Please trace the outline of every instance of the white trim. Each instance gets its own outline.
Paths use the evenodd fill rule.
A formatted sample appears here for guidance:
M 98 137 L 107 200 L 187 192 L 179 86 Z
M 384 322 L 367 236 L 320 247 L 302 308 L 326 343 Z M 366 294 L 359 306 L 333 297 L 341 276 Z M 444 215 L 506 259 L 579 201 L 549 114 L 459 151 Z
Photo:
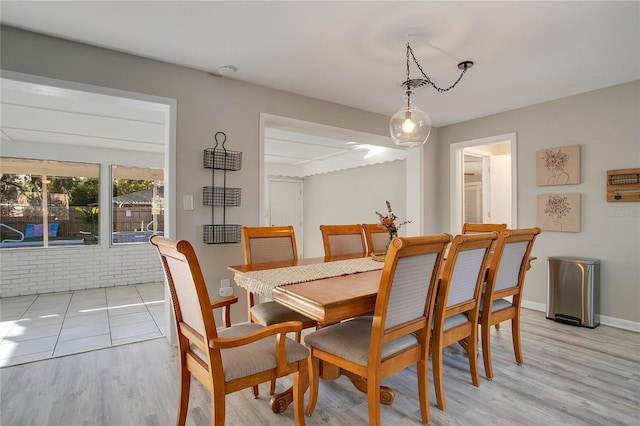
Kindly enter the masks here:
M 405 225 L 407 236 L 425 235 L 424 210 L 425 198 L 424 153 L 424 146 L 421 146 L 417 149 L 412 149 L 407 151 L 405 163 L 406 185 L 406 211 L 407 218 L 411 218 L 411 222 Z
M 623 319 L 612 317 L 599 315 L 600 325 L 610 326 L 616 328 L 628 330 L 636 332 L 640 332 L 640 323 Z M 547 313 L 546 312 L 546 303 L 533 302 L 524 300 L 521 303 L 521 307 L 524 308 Z
M 523 308 L 529 309 L 537 311 L 546 312 L 546 304 L 544 303 L 535 302 L 524 300 L 522 300 L 521 305 L 522 309 Z
M 259 205 L 260 203 L 259 222 L 263 227 L 267 220 L 265 195 L 264 132 L 268 122 L 277 125 L 303 129 L 314 134 L 333 135 L 340 135 L 356 142 L 384 146 L 388 148 L 397 149 L 392 145 L 390 136 L 383 136 L 311 122 L 268 114 L 260 113 L 259 175 L 260 185 Z M 423 216 L 424 198 L 424 149 L 422 146 L 417 149 L 406 150 L 406 175 L 407 183 L 406 187 L 407 211 L 407 217 L 411 217 L 412 222 L 407 225 L 407 235 L 422 235 L 424 230 Z
M 638 332 L 640 332 L 640 323 L 622 319 L 600 315 L 600 324 L 617 328 Z
M 461 172 L 463 168 L 463 158 L 462 153 L 463 149 L 475 146 L 488 145 L 505 142 L 510 142 L 511 166 L 511 189 L 512 193 L 511 202 L 511 227 L 516 228 L 518 223 L 517 218 L 517 141 L 516 132 L 506 134 L 454 143 L 450 144 L 450 232 L 455 234 L 458 233 L 462 226 L 462 193 Z
M 165 208 L 165 235 L 169 238 L 176 238 L 176 154 L 177 110 L 177 99 L 139 93 L 69 81 L 10 71 L 0 70 L 0 78 L 15 81 L 75 91 L 73 95 L 80 98 L 88 93 L 97 94 L 113 97 L 115 102 L 135 103 L 143 108 L 159 110 L 165 112 L 164 158 L 165 180 L 164 204 Z M 171 344 L 176 344 L 175 328 L 170 297 L 165 285 L 165 297 L 166 337 Z M 105 188 L 110 188 L 111 177 L 107 165 L 101 165 L 101 172 L 101 194 L 100 198 L 101 205 L 110 205 L 110 190 L 106 191 Z M 104 219 L 101 223 L 101 235 L 110 235 L 109 224 Z M 109 239 L 103 238 L 100 244 L 101 248 L 109 249 Z

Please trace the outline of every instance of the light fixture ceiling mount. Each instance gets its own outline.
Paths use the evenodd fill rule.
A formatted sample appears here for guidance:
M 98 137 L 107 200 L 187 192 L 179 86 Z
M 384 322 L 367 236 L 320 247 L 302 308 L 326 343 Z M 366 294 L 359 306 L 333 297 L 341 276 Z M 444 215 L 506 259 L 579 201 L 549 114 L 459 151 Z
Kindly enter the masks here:
M 431 128 L 431 119 L 429 115 L 413 104 L 414 89 L 430 85 L 440 93 L 449 91 L 459 83 L 463 76 L 474 64 L 472 61 L 466 60 L 459 63 L 457 68 L 461 70 L 460 75 L 456 81 L 448 87 L 444 88 L 438 87 L 425 73 L 417 60 L 408 40 L 406 46 L 406 79 L 400 84 L 404 88 L 405 94 L 406 106 L 404 107 L 391 118 L 389 126 L 390 130 L 390 134 L 395 144 L 400 147 L 411 148 L 423 145 L 427 140 L 430 134 Z M 411 58 L 419 70 L 423 78 L 413 79 L 410 78 L 410 70 Z
M 219 74 L 225 76 L 231 75 L 235 73 L 238 69 L 236 66 L 232 65 L 223 65 L 218 68 L 218 70 Z

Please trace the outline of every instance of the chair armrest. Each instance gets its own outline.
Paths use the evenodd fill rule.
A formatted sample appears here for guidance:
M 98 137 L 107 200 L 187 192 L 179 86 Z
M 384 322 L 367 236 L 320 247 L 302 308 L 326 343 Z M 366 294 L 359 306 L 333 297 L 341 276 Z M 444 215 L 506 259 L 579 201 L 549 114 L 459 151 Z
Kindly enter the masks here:
M 276 334 L 276 348 L 277 372 L 279 376 L 288 374 L 289 370 L 287 366 L 285 351 L 286 334 L 290 332 L 298 333 L 302 331 L 302 322 L 298 321 L 290 321 L 281 323 L 274 324 L 243 336 L 234 338 L 215 338 L 209 340 L 209 347 L 216 349 L 224 349 L 242 346 L 265 338 Z
M 224 349 L 232 348 L 245 345 L 265 338 L 273 335 L 284 334 L 291 332 L 301 332 L 302 328 L 302 322 L 298 321 L 288 321 L 261 328 L 261 329 L 243 336 L 232 338 L 214 338 L 209 340 L 209 345 L 211 348 Z
M 230 296 L 222 299 L 216 300 L 211 302 L 211 308 L 213 309 L 220 308 L 225 306 L 229 306 L 232 304 L 236 303 L 238 300 L 237 296 Z
M 223 324 L 225 329 L 231 326 L 230 313 L 230 305 L 236 303 L 238 300 L 237 296 L 230 296 L 228 297 L 211 302 L 211 309 L 222 308 Z

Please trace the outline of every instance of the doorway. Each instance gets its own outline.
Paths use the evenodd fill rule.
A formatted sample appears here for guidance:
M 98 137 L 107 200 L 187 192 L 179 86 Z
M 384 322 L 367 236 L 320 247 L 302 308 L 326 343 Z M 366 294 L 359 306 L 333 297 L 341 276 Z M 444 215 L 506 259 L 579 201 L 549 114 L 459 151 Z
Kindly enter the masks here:
M 463 199 L 463 222 L 476 223 L 484 223 L 489 222 L 488 218 L 492 215 L 487 207 L 486 197 L 490 197 L 488 183 L 490 180 L 488 163 L 490 158 L 487 155 L 470 151 L 470 149 L 463 150 L 463 182 L 464 186 Z
M 450 146 L 451 199 L 450 214 L 450 225 L 452 233 L 458 233 L 464 222 L 489 223 L 506 223 L 509 228 L 517 227 L 517 170 L 516 133 L 507 134 L 456 143 Z
M 402 150 L 394 148 L 389 137 L 365 133 L 352 130 L 261 113 L 260 176 L 261 180 L 260 205 L 260 226 L 270 226 L 273 222 L 270 216 L 272 212 L 270 194 L 271 180 L 284 178 L 289 179 L 297 179 L 302 185 L 305 174 L 290 174 L 281 167 L 275 167 L 266 151 L 265 143 L 266 135 L 274 129 L 280 132 L 290 132 L 300 134 L 305 140 L 303 155 L 295 147 L 287 146 L 286 151 L 282 146 L 279 155 L 300 159 L 304 155 L 323 160 L 316 162 L 312 168 L 315 173 L 329 173 L 335 170 L 325 167 L 337 158 L 335 149 L 340 150 L 336 143 L 359 145 L 369 153 L 363 156 L 363 150 L 358 151 L 352 148 L 350 152 L 340 157 L 340 166 L 339 170 L 359 166 L 391 162 L 398 160 L 405 160 L 404 187 L 406 202 L 406 216 L 413 221 L 404 228 L 407 235 L 420 235 L 423 231 L 424 181 L 415 177 L 423 177 L 423 148 L 408 150 Z M 304 246 L 304 234 L 299 234 L 296 228 L 296 241 L 300 250 Z M 375 221 L 374 211 L 384 207 L 384 195 L 381 199 L 382 207 L 377 204 L 371 208 L 371 215 Z M 333 141 L 325 145 L 323 139 L 330 139 Z M 301 223 L 301 233 L 308 224 Z M 304 218 L 304 204 L 300 209 Z M 303 197 L 308 198 L 313 194 L 307 193 Z M 357 156 L 360 162 L 354 165 Z
M 303 216 L 303 181 L 299 179 L 283 179 L 270 177 L 268 180 L 268 194 L 266 197 L 268 201 L 268 215 L 269 221 L 268 226 L 285 226 L 292 225 L 296 236 L 298 253 L 299 258 L 304 257 L 302 241 L 304 237 L 302 224 Z
M 3 139 L 3 156 L 44 160 L 58 160 L 99 163 L 101 176 L 99 192 L 101 206 L 111 206 L 113 188 L 111 176 L 111 165 L 164 168 L 164 236 L 173 237 L 175 232 L 175 169 L 177 100 L 173 99 L 7 71 L 1 71 L 3 112 L 13 111 L 12 117 L 20 122 L 38 124 L 34 128 L 12 127 L 8 118 L 2 121 L 3 134 L 12 135 L 7 142 Z M 42 262 L 45 276 L 63 276 L 46 270 L 52 268 L 74 270 L 78 277 L 95 275 L 95 260 L 98 256 L 103 269 L 110 264 L 123 265 L 123 258 L 141 263 L 158 257 L 147 245 L 122 244 L 115 250 L 111 245 L 111 238 L 102 238 L 97 244 L 53 264 Z M 171 304 L 167 292 L 164 307 L 167 337 L 174 344 L 175 336 Z M 112 208 L 104 208 L 105 213 L 99 223 L 100 235 L 111 235 Z M 114 284 L 106 281 L 117 281 L 119 276 L 106 274 L 100 286 L 109 288 L 120 286 L 121 282 Z M 3 253 L 3 257 L 12 256 L 18 261 L 29 253 L 19 250 Z M 46 250 L 32 252 L 29 256 L 47 257 Z M 60 280 L 60 288 L 69 287 L 69 277 Z M 77 136 L 75 138 L 65 137 L 64 143 L 60 143 L 60 134 Z M 118 130 L 118 137 L 103 133 Z M 134 143 L 140 135 L 145 143 Z M 123 274 L 124 277 L 133 276 L 139 278 L 140 274 Z M 114 125 L 115 120 L 122 120 L 123 125 Z M 42 118 L 33 121 L 34 115 Z M 110 125 L 97 125 L 106 122 Z M 63 124 L 68 127 L 60 130 Z M 32 259 L 33 264 L 40 263 Z

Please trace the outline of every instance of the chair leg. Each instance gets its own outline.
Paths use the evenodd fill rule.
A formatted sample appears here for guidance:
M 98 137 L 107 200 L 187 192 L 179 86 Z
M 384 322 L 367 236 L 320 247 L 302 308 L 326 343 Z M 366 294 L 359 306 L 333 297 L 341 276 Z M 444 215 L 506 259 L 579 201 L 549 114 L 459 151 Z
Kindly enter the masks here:
M 512 328 L 512 339 L 513 343 L 516 362 L 519 366 L 523 363 L 523 359 L 521 346 L 520 335 L 520 328 L 519 313 L 511 320 Z
M 178 409 L 178 414 L 176 424 L 178 426 L 184 426 L 186 422 L 189 401 L 190 391 L 191 373 L 185 368 L 187 367 L 181 365 L 180 370 L 179 406 Z
M 315 408 L 318 396 L 319 384 L 319 372 L 320 366 L 319 359 L 310 354 L 308 361 L 308 366 L 309 370 L 308 374 L 309 382 L 309 395 L 307 403 L 306 412 L 305 410 L 306 415 L 310 416 Z
M 479 387 L 480 384 L 478 368 L 477 336 L 477 325 L 473 325 L 471 329 L 472 330 L 471 334 L 468 338 L 468 349 L 467 351 L 472 382 L 474 386 Z
M 217 395 L 212 393 L 211 398 L 211 426 L 225 426 L 226 405 L 225 407 L 226 399 L 226 395 L 222 395 L 219 391 Z
M 270 383 L 269 391 L 270 395 L 274 395 L 276 390 L 276 379 L 272 379 Z M 295 339 L 299 344 L 301 340 L 301 332 L 296 332 L 295 335 Z M 254 396 L 256 397 L 259 395 L 256 393 L 254 393 Z
M 248 307 L 247 305 L 248 318 L 249 322 L 254 323 L 256 322 L 255 319 L 251 313 L 251 309 L 255 304 L 254 294 L 251 291 L 247 290 L 247 297 Z M 259 396 L 259 389 L 258 385 L 253 385 L 251 391 L 254 398 L 258 398 Z M 273 388 L 275 388 L 275 384 L 274 383 Z M 273 393 L 270 394 L 273 395 Z
M 434 387 L 436 395 L 436 399 L 437 407 L 441 410 L 445 411 L 446 405 L 444 396 L 443 379 L 443 372 L 442 368 L 443 358 L 442 348 L 437 344 L 432 347 L 432 355 L 433 377 Z
M 303 360 L 298 363 L 298 371 L 293 374 L 293 389 L 294 417 L 297 426 L 303 426 L 306 424 L 304 416 L 304 396 L 306 389 L 306 380 L 305 378 L 308 374 L 308 365 L 306 360 Z
M 421 419 L 424 424 L 430 424 L 431 420 L 429 402 L 428 377 L 428 360 L 420 360 L 417 364 L 417 375 L 418 389 L 420 405 Z
M 482 350 L 483 360 L 485 372 L 485 376 L 488 380 L 492 380 L 493 376 L 491 356 L 490 339 L 490 333 L 491 325 L 481 325 L 482 341 Z
M 380 405 L 380 380 L 378 376 L 373 377 L 369 376 L 366 380 L 367 380 L 367 396 L 368 404 L 369 426 L 381 426 Z

